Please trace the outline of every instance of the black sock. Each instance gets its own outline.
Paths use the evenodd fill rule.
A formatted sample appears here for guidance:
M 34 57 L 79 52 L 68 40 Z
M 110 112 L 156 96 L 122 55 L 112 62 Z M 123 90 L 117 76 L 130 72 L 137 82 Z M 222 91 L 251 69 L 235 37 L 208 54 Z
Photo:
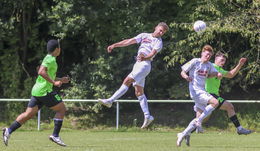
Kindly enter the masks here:
M 235 115 L 231 117 L 230 118 L 231 122 L 232 121 L 236 128 L 240 126 L 240 123 L 236 115 Z
M 10 134 L 20 127 L 21 127 L 21 124 L 19 122 L 15 121 L 14 121 L 9 128 L 9 132 Z
M 54 119 L 54 130 L 52 135 L 55 137 L 58 137 L 61 129 L 63 120 L 61 119 Z

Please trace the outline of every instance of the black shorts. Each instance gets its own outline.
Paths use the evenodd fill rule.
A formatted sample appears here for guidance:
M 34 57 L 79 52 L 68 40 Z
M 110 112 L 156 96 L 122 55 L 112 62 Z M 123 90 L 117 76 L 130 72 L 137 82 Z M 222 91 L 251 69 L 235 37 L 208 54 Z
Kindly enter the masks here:
M 218 107 L 215 109 L 219 109 L 221 106 L 226 100 L 223 98 L 215 94 L 210 93 L 213 97 L 217 99 L 219 103 Z
M 54 92 L 47 93 L 47 95 L 45 96 L 32 96 L 28 104 L 28 107 L 32 108 L 33 107 L 38 106 L 38 109 L 42 108 L 43 104 L 44 105 L 50 108 L 51 107 L 52 107 L 62 102 L 62 100 L 59 94 L 58 93 L 53 91 Z

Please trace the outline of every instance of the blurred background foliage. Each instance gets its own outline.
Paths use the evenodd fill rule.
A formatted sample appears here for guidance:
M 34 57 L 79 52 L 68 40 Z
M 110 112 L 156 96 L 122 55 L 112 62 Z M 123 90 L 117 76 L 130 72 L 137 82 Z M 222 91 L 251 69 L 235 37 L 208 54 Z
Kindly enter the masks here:
M 141 1 L 133 0 L 97 0 L 93 1 L 79 0 L 23 0 L 15 1 L 1 0 L 0 21 L 0 98 L 29 98 L 31 90 L 37 76 L 37 68 L 46 54 L 46 42 L 51 39 L 61 39 L 62 54 L 57 59 L 59 65 L 58 76 L 69 75 L 72 80 L 70 84 L 65 85 L 60 89 L 55 88 L 64 98 L 77 99 L 93 99 L 109 97 L 113 92 L 119 88 L 124 78 L 131 71 L 138 46 L 137 45 L 121 48 L 116 48 L 113 53 L 109 54 L 105 51 L 108 45 L 127 38 L 131 38 L 142 32 L 153 32 L 155 26 L 162 21 L 166 22 L 170 27 L 169 32 L 163 37 L 164 47 L 154 60 L 152 70 L 146 81 L 145 93 L 149 99 L 189 99 L 188 83 L 180 77 L 180 66 L 194 57 L 200 57 L 201 48 L 206 44 L 212 45 L 215 51 L 225 51 L 229 57 L 224 69 L 229 70 L 236 65 L 241 57 L 246 57 L 248 61 L 236 77 L 231 80 L 222 80 L 221 94 L 227 99 L 260 99 L 260 93 L 260 39 L 259 35 L 260 31 L 260 2 L 256 0 L 196 0 L 170 0 L 166 1 L 160 0 Z M 105 119 L 110 115 L 104 114 L 109 111 L 97 104 L 89 103 L 66 103 L 69 115 L 77 117 L 87 123 L 92 122 L 99 118 Z M 0 112 L 8 119 L 23 111 L 26 106 L 21 103 L 12 104 L 3 101 Z M 195 33 L 192 28 L 193 24 L 197 20 L 203 20 L 208 24 L 205 33 Z M 135 99 L 133 87 L 121 99 Z M 131 105 L 123 105 L 121 109 L 132 110 Z M 152 107 L 166 107 L 160 105 L 152 104 Z M 46 112 L 46 117 L 49 117 L 50 112 Z

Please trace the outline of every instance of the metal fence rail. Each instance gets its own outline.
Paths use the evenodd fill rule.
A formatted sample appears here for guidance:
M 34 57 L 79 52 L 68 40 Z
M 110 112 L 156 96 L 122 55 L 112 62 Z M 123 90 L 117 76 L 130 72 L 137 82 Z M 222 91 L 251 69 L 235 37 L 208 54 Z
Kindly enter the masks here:
M 117 100 L 115 101 L 116 105 L 116 129 L 120 128 L 119 127 L 119 107 L 120 109 L 119 103 L 136 103 L 140 101 L 136 100 Z M 195 101 L 191 100 L 148 100 L 149 103 L 192 103 Z M 67 102 L 98 102 L 98 100 L 90 99 L 65 99 L 62 101 Z M 260 103 L 260 100 L 226 100 L 232 103 Z M 29 99 L 8 99 L 2 98 L 4 99 L 0 99 L 0 102 L 25 102 L 31 100 Z M 38 113 L 38 117 L 37 122 L 38 128 L 36 129 L 40 130 L 40 115 L 41 113 L 39 109 Z

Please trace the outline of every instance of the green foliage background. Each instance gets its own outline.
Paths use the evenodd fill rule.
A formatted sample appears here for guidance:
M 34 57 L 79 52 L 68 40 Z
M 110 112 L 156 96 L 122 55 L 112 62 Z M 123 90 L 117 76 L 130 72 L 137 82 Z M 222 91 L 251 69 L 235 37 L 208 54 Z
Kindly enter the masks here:
M 70 75 L 72 79 L 71 83 L 62 87 L 63 98 L 88 99 L 104 98 L 110 96 L 121 84 L 125 76 L 131 71 L 138 46 L 131 46 L 117 49 L 111 54 L 106 53 L 106 47 L 114 42 L 133 37 L 142 32 L 152 32 L 157 23 L 163 21 L 170 25 L 170 31 L 163 37 L 164 47 L 161 53 L 156 56 L 152 71 L 147 79 L 145 92 L 149 99 L 189 99 L 187 84 L 180 76 L 180 66 L 192 58 L 200 56 L 201 47 L 206 44 L 212 45 L 216 51 L 220 50 L 228 53 L 229 59 L 225 67 L 228 70 L 235 66 L 241 57 L 247 57 L 248 61 L 245 66 L 233 80 L 222 80 L 221 94 L 228 99 L 260 99 L 259 81 L 260 73 L 260 36 L 260 17 L 260 2 L 256 0 L 171 0 L 167 1 L 159 0 L 142 1 L 132 0 L 112 0 L 108 1 L 104 0 L 87 1 L 83 0 L 24 0 L 15 1 L 1 0 L 0 21 L 0 70 L 0 98 L 29 98 L 31 89 L 37 76 L 37 69 L 46 53 L 46 41 L 53 38 L 61 38 L 62 54 L 57 60 L 59 65 L 58 76 Z M 76 117 L 86 123 L 108 118 L 106 114 L 107 110 L 96 104 L 76 103 L 67 104 L 69 116 Z M 6 102 L 1 105 L 1 112 L 6 119 L 11 119 L 24 110 L 24 103 L 11 104 Z M 204 20 L 207 24 L 207 30 L 203 33 L 195 33 L 191 27 L 196 20 Z M 122 99 L 136 99 L 132 88 Z M 123 106 L 124 110 L 129 110 L 132 106 Z M 46 111 L 46 115 L 51 114 Z

